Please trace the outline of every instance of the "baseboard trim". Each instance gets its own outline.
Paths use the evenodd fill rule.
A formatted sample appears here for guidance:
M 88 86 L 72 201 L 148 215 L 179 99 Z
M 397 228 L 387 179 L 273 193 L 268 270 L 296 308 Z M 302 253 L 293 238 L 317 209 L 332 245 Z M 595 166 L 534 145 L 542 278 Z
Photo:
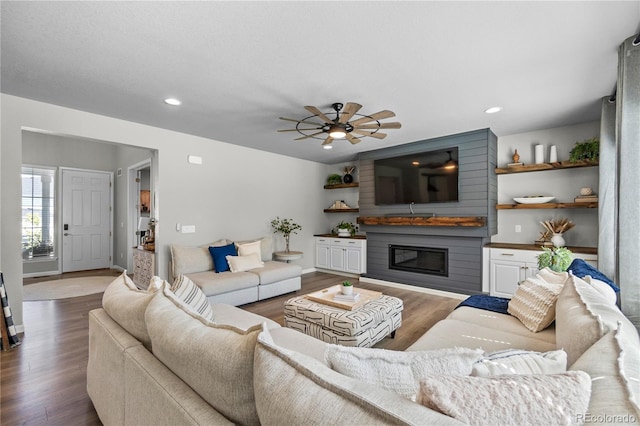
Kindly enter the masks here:
M 360 282 L 364 282 L 370 284 L 385 286 L 390 287 L 398 288 L 406 290 L 429 294 L 462 300 L 466 299 L 470 296 L 464 294 L 449 292 L 404 284 L 386 281 L 372 278 L 364 277 L 360 277 Z

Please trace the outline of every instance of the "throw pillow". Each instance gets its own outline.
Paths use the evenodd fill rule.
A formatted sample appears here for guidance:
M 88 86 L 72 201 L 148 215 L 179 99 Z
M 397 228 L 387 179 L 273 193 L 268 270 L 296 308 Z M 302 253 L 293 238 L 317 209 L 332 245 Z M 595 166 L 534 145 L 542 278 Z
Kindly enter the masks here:
M 533 332 L 538 332 L 549 326 L 555 320 L 555 309 L 557 299 L 563 286 L 559 284 L 548 283 L 540 279 L 532 278 L 528 278 L 519 285 L 513 297 L 508 305 L 508 313 L 518 318 L 526 328 Z
M 179 299 L 187 306 L 209 321 L 213 322 L 214 318 L 212 310 L 206 296 L 202 290 L 185 275 L 180 275 L 174 282 L 170 289 L 175 295 Z
M 228 271 L 230 270 L 226 257 L 227 256 L 237 256 L 237 252 L 234 242 L 225 246 L 213 247 L 209 247 L 209 250 L 213 259 L 215 269 L 217 273 Z
M 542 353 L 517 349 L 510 349 L 487 354 L 473 365 L 472 376 L 485 377 L 510 374 L 554 374 L 566 372 L 567 366 L 567 355 L 563 350 L 559 350 Z
M 583 276 L 583 280 L 589 284 L 603 296 L 604 300 L 608 303 L 615 305 L 617 302 L 617 295 L 615 291 L 606 283 L 600 280 L 594 278 L 589 275 Z
M 236 243 L 237 250 L 239 256 L 245 256 L 249 255 L 253 253 L 257 254 L 258 258 L 261 259 L 261 240 L 247 243 Z
M 581 278 L 585 277 L 586 275 L 590 275 L 591 277 L 602 281 L 609 285 L 616 293 L 620 291 L 620 288 L 610 279 L 604 274 L 588 263 L 582 259 L 574 259 L 567 270 L 572 272 L 575 275 Z
M 160 289 L 161 289 L 164 284 L 165 281 L 160 278 L 160 277 L 156 276 L 152 276 L 150 280 L 149 286 L 147 287 L 147 291 L 150 292 L 154 292 Z
M 548 283 L 554 284 L 558 284 L 562 285 L 567 281 L 569 274 L 566 272 L 558 272 L 554 271 L 547 267 L 538 271 L 537 277 Z
M 578 419 L 587 411 L 591 390 L 591 379 L 587 373 L 580 371 L 574 371 L 553 375 L 505 375 L 486 378 L 482 377 L 438 376 L 428 377 L 421 381 L 418 402 L 431 409 L 439 411 L 467 424 L 476 425 L 566 425 L 579 423 Z
M 404 352 L 370 348 L 346 347 L 330 344 L 325 351 L 325 361 L 330 368 L 342 374 L 392 391 L 406 398 L 414 400 L 418 391 L 420 379 L 430 375 L 445 374 L 467 376 L 471 373 L 473 364 L 482 357 L 483 353 L 482 349 L 453 348 L 425 351 L 414 351 Z
M 226 256 L 226 259 L 229 265 L 229 267 L 232 273 L 239 272 L 247 271 L 251 269 L 263 267 L 265 263 L 260 260 L 259 254 L 256 253 L 252 253 L 248 255 L 230 256 Z

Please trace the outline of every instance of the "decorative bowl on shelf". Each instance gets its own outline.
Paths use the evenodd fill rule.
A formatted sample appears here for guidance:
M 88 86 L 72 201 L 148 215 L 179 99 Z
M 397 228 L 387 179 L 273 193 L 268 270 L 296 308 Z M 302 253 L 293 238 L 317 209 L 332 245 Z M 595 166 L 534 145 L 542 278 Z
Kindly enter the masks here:
M 550 202 L 555 199 L 555 197 L 549 196 L 527 196 L 525 197 L 517 198 L 513 198 L 514 201 L 521 204 L 535 204 L 546 203 Z

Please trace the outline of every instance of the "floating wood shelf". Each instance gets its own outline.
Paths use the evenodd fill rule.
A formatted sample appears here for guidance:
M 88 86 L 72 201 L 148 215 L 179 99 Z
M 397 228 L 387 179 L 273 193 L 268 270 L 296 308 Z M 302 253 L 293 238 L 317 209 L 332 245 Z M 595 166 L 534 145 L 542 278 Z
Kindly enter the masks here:
M 348 208 L 343 209 L 324 209 L 324 212 L 327 213 L 355 213 L 359 212 L 359 209 L 357 208 Z
M 383 225 L 406 226 L 428 226 L 451 227 L 486 227 L 487 217 L 426 217 L 404 216 L 362 216 L 357 218 L 357 223 L 364 225 Z
M 547 203 L 525 204 L 500 204 L 496 205 L 496 209 L 498 210 L 505 209 L 503 210 L 514 209 L 562 209 L 585 208 L 598 208 L 598 202 L 582 202 L 578 203 Z
M 331 189 L 350 188 L 354 188 L 359 187 L 359 182 L 355 182 L 351 183 L 332 184 L 328 184 L 324 185 L 324 189 Z
M 522 250 L 538 250 L 542 251 L 542 247 L 540 245 L 532 244 L 510 243 L 488 243 L 484 247 L 493 248 L 513 249 Z M 597 255 L 598 251 L 596 247 L 567 246 L 568 249 L 575 253 L 593 254 Z
M 536 164 L 518 166 L 495 168 L 495 174 L 505 174 L 529 172 L 564 169 L 598 166 L 598 162 L 593 162 L 581 161 L 573 163 L 566 161 L 560 162 Z

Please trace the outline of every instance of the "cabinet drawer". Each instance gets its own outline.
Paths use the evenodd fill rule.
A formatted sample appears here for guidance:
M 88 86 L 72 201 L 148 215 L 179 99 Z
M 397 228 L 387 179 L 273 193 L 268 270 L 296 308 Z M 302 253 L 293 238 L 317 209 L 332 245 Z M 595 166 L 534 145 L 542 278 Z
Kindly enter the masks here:
M 331 240 L 330 238 L 320 237 L 316 237 L 315 239 L 315 243 L 318 244 L 322 244 L 329 245 Z
M 521 250 L 507 249 L 491 248 L 491 260 L 504 260 L 522 262 L 530 262 L 537 263 L 537 256 L 543 252 L 541 251 Z
M 333 238 L 335 239 L 331 239 L 331 246 L 337 247 L 341 247 L 345 248 L 349 247 L 354 248 L 362 248 L 365 242 L 365 240 L 346 239 L 337 239 Z

